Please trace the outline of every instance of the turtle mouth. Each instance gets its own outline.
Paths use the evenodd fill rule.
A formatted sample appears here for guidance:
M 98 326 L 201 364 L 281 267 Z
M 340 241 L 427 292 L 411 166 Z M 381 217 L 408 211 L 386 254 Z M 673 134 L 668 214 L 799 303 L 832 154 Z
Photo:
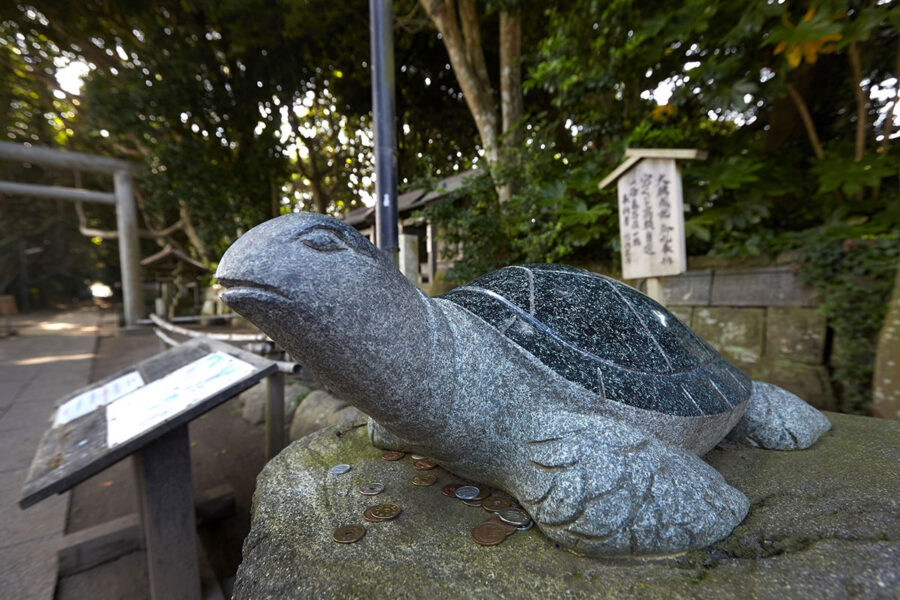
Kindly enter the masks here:
M 291 300 L 285 293 L 275 286 L 268 284 L 247 280 L 239 279 L 219 278 L 218 282 L 227 289 L 220 293 L 220 297 L 227 303 L 244 298 L 267 298 L 276 297 L 283 300 Z

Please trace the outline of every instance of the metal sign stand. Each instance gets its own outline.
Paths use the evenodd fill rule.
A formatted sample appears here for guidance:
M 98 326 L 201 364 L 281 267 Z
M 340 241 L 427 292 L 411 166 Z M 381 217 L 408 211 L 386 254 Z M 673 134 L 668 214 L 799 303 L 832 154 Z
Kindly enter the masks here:
M 142 531 L 143 544 L 146 548 L 151 597 L 155 600 L 176 599 L 192 600 L 201 598 L 201 566 L 197 556 L 204 557 L 196 541 L 196 523 L 190 457 L 189 422 L 277 371 L 275 363 L 226 344 L 203 338 L 196 338 L 77 391 L 59 401 L 62 407 L 81 398 L 103 395 L 121 382 L 139 375 L 141 384 L 106 404 L 50 428 L 42 438 L 21 494 L 19 505 L 26 508 L 55 493 L 63 492 L 126 457 L 133 454 L 139 502 L 139 519 L 123 518 L 116 523 L 98 526 L 95 536 L 81 535 L 74 546 L 61 550 L 60 566 L 74 570 L 116 557 L 116 551 L 129 551 L 142 544 L 134 535 Z M 113 420 L 110 408 L 121 402 L 122 415 L 138 414 L 141 408 L 135 396 L 143 391 L 144 399 L 161 397 L 160 404 L 178 399 L 177 389 L 173 392 L 167 379 L 151 390 L 153 384 L 214 354 L 242 368 L 227 379 L 217 380 L 216 366 L 207 370 L 213 383 L 203 384 L 199 394 L 169 413 L 137 429 L 133 435 L 115 443 L 109 443 Z

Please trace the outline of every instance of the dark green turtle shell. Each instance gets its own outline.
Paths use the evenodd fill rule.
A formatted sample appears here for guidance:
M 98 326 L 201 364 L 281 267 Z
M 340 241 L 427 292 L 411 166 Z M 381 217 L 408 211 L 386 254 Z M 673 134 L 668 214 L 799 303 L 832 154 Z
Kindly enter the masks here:
M 609 400 L 670 415 L 687 416 L 713 415 L 729 411 L 749 397 L 752 383 L 740 370 L 729 364 L 670 312 L 650 298 L 613 279 L 583 270 L 559 265 L 527 265 L 507 267 L 483 276 L 439 297 L 461 306 L 487 322 L 561 376 Z

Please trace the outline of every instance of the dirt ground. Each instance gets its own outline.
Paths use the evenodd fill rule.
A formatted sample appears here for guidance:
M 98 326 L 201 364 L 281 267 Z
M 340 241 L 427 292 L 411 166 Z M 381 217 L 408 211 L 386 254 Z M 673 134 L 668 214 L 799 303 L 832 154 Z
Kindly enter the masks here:
M 189 427 L 195 498 L 203 490 L 225 483 L 235 490 L 236 508 L 234 515 L 200 527 L 200 540 L 226 596 L 230 597 L 230 589 L 241 558 L 241 545 L 249 530 L 249 512 L 256 476 L 265 464 L 264 427 L 251 425 L 242 419 L 240 401 L 235 397 L 192 422 Z M 75 532 L 137 511 L 132 459 L 126 459 L 73 488 L 67 523 L 67 533 Z M 140 600 L 149 597 L 145 552 L 137 551 L 84 572 L 59 579 L 55 598 L 61 600 L 92 598 Z M 91 380 L 96 381 L 165 349 L 150 329 L 124 335 L 117 332 L 114 313 L 108 313 L 103 320 Z

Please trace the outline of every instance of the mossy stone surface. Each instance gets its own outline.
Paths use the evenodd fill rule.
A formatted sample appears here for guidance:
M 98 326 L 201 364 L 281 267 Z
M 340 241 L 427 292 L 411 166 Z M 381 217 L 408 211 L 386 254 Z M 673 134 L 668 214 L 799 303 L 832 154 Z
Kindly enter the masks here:
M 817 309 L 794 307 L 769 307 L 767 311 L 766 354 L 773 357 L 787 358 L 793 361 L 815 365 L 822 365 L 825 346 L 826 328 L 826 319 Z
M 441 487 L 459 479 L 437 468 L 437 484 L 419 488 L 410 482 L 416 474 L 409 456 L 395 463 L 381 460 L 381 451 L 370 446 L 363 423 L 342 429 L 328 428 L 293 443 L 267 465 L 258 478 L 252 521 L 234 591 L 234 598 L 666 598 L 895 598 L 900 594 L 900 483 L 896 469 L 900 461 L 900 423 L 829 413 L 834 429 L 807 451 L 781 452 L 742 447 L 716 448 L 705 459 L 751 500 L 748 518 L 727 538 L 706 549 L 666 557 L 602 559 L 581 557 L 556 547 L 536 529 L 515 534 L 498 546 L 482 547 L 471 541 L 471 528 L 488 518 L 488 512 L 441 495 Z M 404 509 L 397 520 L 367 524 L 360 515 L 367 506 L 394 501 Z M 350 523 L 366 526 L 366 536 L 352 545 L 332 542 L 333 529 Z M 386 484 L 383 494 L 363 497 L 356 488 L 374 480 Z M 352 465 L 351 472 L 341 476 L 329 475 L 329 468 L 338 462 Z
M 764 309 L 758 308 L 704 307 L 694 309 L 691 326 L 695 333 L 705 340 L 725 358 L 737 363 L 753 364 L 760 361 L 764 353 L 765 313 Z

